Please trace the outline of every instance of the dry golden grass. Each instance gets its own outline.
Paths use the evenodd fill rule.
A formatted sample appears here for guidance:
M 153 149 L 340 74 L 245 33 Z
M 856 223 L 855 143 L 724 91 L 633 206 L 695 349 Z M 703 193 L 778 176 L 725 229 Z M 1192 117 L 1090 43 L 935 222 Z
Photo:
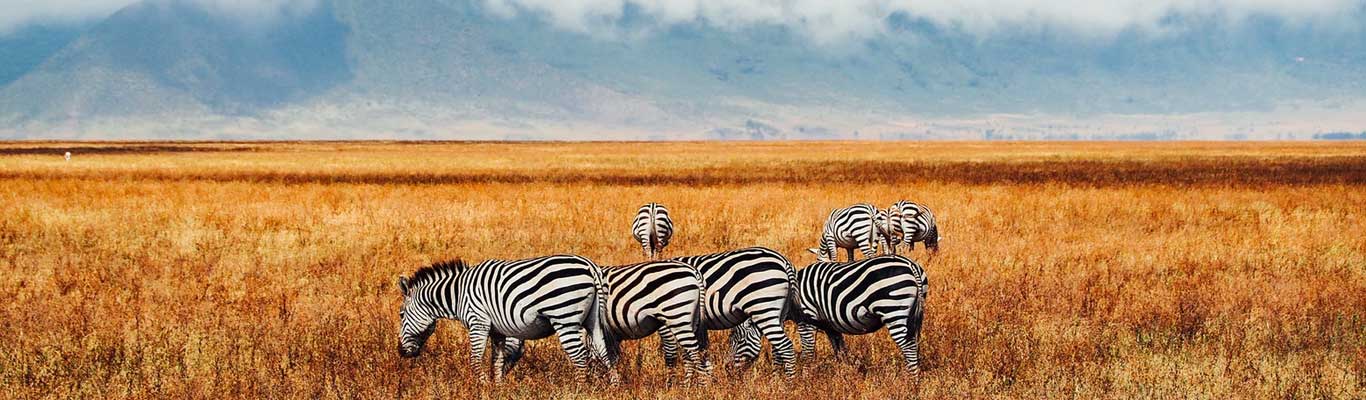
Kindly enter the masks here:
M 679 143 L 646 145 L 635 143 L 29 143 L 0 144 L 0 392 L 15 397 L 266 397 L 383 398 L 400 397 L 889 398 L 920 397 L 1363 398 L 1366 390 L 1366 143 Z M 514 258 L 560 252 L 578 253 L 606 265 L 637 261 L 641 254 L 626 232 L 633 212 L 644 201 L 669 204 L 679 228 L 669 253 L 681 255 L 756 245 L 770 246 L 804 265 L 827 210 L 861 200 L 885 205 L 904 197 L 933 207 L 946 237 L 941 255 L 926 265 L 933 284 L 923 339 L 925 371 L 917 377 L 900 372 L 900 356 L 884 333 L 851 338 L 849 359 L 834 361 L 823 339 L 817 360 L 803 360 L 800 379 L 786 384 L 763 364 L 741 376 L 720 375 L 710 388 L 668 387 L 654 339 L 627 346 L 626 385 L 617 388 L 573 387 L 569 364 L 552 340 L 535 342 L 513 373 L 514 383 L 496 387 L 474 385 L 462 328 L 444 322 L 420 359 L 397 357 L 397 276 L 441 258 Z M 725 353 L 722 333 L 713 333 L 712 355 L 719 361 Z M 63 162 L 59 154 L 72 147 L 73 161 Z

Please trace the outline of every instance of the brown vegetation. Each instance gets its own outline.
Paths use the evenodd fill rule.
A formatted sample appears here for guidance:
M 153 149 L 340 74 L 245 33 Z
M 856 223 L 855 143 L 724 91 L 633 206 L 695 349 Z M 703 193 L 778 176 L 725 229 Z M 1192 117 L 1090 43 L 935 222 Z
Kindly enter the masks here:
M 984 397 L 1301 397 L 1360 398 L 1366 395 L 1366 144 L 1358 143 L 536 143 L 0 143 L 0 393 L 17 397 L 576 397 L 817 398 Z M 648 200 L 668 204 L 679 228 L 668 253 L 681 255 L 756 245 L 772 247 L 804 265 L 827 210 L 861 200 L 885 205 L 906 197 L 934 208 L 945 237 L 940 257 L 923 260 L 934 284 L 924 331 L 924 372 L 917 377 L 900 372 L 900 358 L 885 333 L 851 338 L 849 358 L 834 361 L 825 342 L 796 382 L 785 383 L 764 364 L 742 376 L 721 375 L 707 388 L 669 387 L 653 339 L 627 346 L 626 385 L 617 388 L 573 387 L 569 364 L 552 341 L 535 342 L 504 387 L 478 386 L 471 377 L 463 329 L 444 322 L 423 356 L 409 361 L 396 356 L 398 294 L 393 279 L 426 263 L 449 258 L 514 258 L 560 252 L 578 253 L 610 266 L 641 257 L 627 230 L 634 209 Z M 724 336 L 714 333 L 712 357 L 724 357 Z

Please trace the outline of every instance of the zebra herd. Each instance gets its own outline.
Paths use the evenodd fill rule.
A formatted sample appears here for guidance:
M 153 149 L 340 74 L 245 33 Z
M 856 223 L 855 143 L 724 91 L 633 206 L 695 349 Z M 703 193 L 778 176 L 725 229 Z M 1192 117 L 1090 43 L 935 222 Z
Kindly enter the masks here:
M 918 204 L 907 201 L 899 201 L 886 210 L 881 210 L 870 204 L 862 203 L 832 211 L 826 221 L 818 248 L 809 250 L 817 255 L 819 261 L 835 261 L 837 248 L 846 249 L 850 261 L 854 260 L 854 249 L 858 250 L 866 257 L 874 257 L 880 245 L 884 254 L 896 254 L 899 243 L 905 243 L 908 251 L 913 250 L 915 242 L 923 242 L 926 248 L 932 251 L 937 251 L 940 238 L 933 215 L 928 209 Z
M 794 347 L 783 326 L 785 321 L 796 322 L 804 356 L 813 356 L 816 330 L 825 334 L 837 353 L 844 348 L 843 335 L 868 334 L 886 327 L 911 372 L 919 372 L 918 340 L 928 287 L 925 271 L 915 262 L 895 253 L 897 244 L 921 242 L 937 252 L 939 236 L 932 214 L 924 206 L 902 201 L 883 211 L 864 203 L 831 212 L 816 249 L 819 261 L 797 271 L 783 254 L 761 246 L 710 254 L 660 259 L 675 229 L 665 206 L 652 202 L 641 207 L 631 225 L 632 234 L 641 245 L 647 262 L 606 268 L 575 255 L 557 255 L 513 261 L 491 260 L 472 266 L 460 261 L 435 263 L 399 280 L 401 292 L 399 355 L 417 357 L 440 319 L 455 319 L 467 327 L 474 371 L 483 371 L 491 352 L 494 381 L 500 381 L 522 356 L 524 341 L 556 336 L 576 370 L 579 383 L 589 377 L 593 360 L 605 366 L 608 380 L 616 384 L 620 379 L 615 367 L 621 356 L 621 342 L 659 334 L 664 363 L 671 369 L 683 361 L 685 380 L 706 382 L 713 370 L 708 354 L 708 330 L 730 330 L 731 363 L 741 370 L 758 358 L 765 341 L 771 346 L 773 363 L 789 378 L 796 374 Z M 849 262 L 833 262 L 836 247 L 848 250 Z M 854 249 L 859 249 L 866 258 L 854 262 Z M 475 373 L 481 381 L 488 380 L 484 373 Z

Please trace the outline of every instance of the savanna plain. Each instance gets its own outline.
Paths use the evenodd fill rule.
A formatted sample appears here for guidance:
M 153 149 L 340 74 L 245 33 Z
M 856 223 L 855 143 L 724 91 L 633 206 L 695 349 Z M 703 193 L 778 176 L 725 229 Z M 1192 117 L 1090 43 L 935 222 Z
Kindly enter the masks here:
M 1366 143 L 884 143 L 860 142 L 712 143 L 450 143 L 314 142 L 298 143 L 0 142 L 0 397 L 25 398 L 818 398 L 1366 398 Z M 571 366 L 553 339 L 534 342 L 504 385 L 479 385 L 466 361 L 469 350 L 462 326 L 443 321 L 421 357 L 403 360 L 397 353 L 399 292 L 395 279 L 431 262 L 575 253 L 607 266 L 640 261 L 642 253 L 627 231 L 637 206 L 652 201 L 669 205 L 678 230 L 666 254 L 685 255 L 761 245 L 783 252 L 798 268 L 810 263 L 824 217 L 833 208 L 866 201 L 884 207 L 905 198 L 934 209 L 944 240 L 936 257 L 919 248 L 910 256 L 924 265 L 931 283 L 922 340 L 922 373 L 909 375 L 886 332 L 850 338 L 849 354 L 837 360 L 821 337 L 816 359 L 799 359 L 799 377 L 786 382 L 765 357 L 747 371 L 727 371 L 725 332 L 712 332 L 711 356 L 718 369 L 709 387 L 671 386 L 654 338 L 626 344 L 621 386 L 574 384 Z

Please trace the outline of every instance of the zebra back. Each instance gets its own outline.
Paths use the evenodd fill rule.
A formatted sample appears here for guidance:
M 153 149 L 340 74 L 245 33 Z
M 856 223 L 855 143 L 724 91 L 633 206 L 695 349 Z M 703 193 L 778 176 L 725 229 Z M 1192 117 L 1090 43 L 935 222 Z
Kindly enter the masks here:
M 741 308 L 745 299 L 756 299 L 764 297 L 763 293 L 778 293 L 784 297 L 777 301 L 785 301 L 787 295 L 796 285 L 796 275 L 789 261 L 777 251 L 763 247 L 751 247 L 732 251 L 672 258 L 696 269 L 704 282 L 705 292 L 702 304 L 707 312 L 703 314 L 709 329 L 727 329 L 738 324 L 740 320 L 731 320 L 723 311 Z M 782 282 L 782 289 L 772 288 L 779 283 L 773 281 L 774 277 Z M 727 299 L 736 304 L 726 304 Z
M 932 248 L 937 247 L 939 236 L 934 215 L 927 207 L 913 202 L 903 200 L 896 203 L 893 207 L 900 215 L 901 223 L 899 228 L 903 236 L 903 241 L 907 243 L 924 242 Z
M 667 208 L 659 203 L 647 203 L 639 208 L 632 224 L 632 234 L 646 252 L 647 257 L 653 258 L 661 250 L 669 244 L 673 231 L 673 225 Z
M 850 249 L 857 248 L 868 257 L 874 256 L 880 239 L 878 221 L 879 210 L 870 204 L 860 203 L 844 208 L 833 210 L 827 219 L 822 232 L 822 240 L 817 254 L 834 261 L 836 248 L 843 248 Z
M 922 293 L 926 280 L 923 268 L 908 258 L 896 255 L 886 255 L 847 263 L 829 262 L 816 262 L 798 272 L 801 310 L 794 319 L 800 322 L 815 322 L 845 333 L 865 333 L 880 326 L 866 324 L 855 315 L 861 310 L 877 309 L 874 303 L 909 299 Z M 911 289 L 915 289 L 916 294 L 907 293 Z

